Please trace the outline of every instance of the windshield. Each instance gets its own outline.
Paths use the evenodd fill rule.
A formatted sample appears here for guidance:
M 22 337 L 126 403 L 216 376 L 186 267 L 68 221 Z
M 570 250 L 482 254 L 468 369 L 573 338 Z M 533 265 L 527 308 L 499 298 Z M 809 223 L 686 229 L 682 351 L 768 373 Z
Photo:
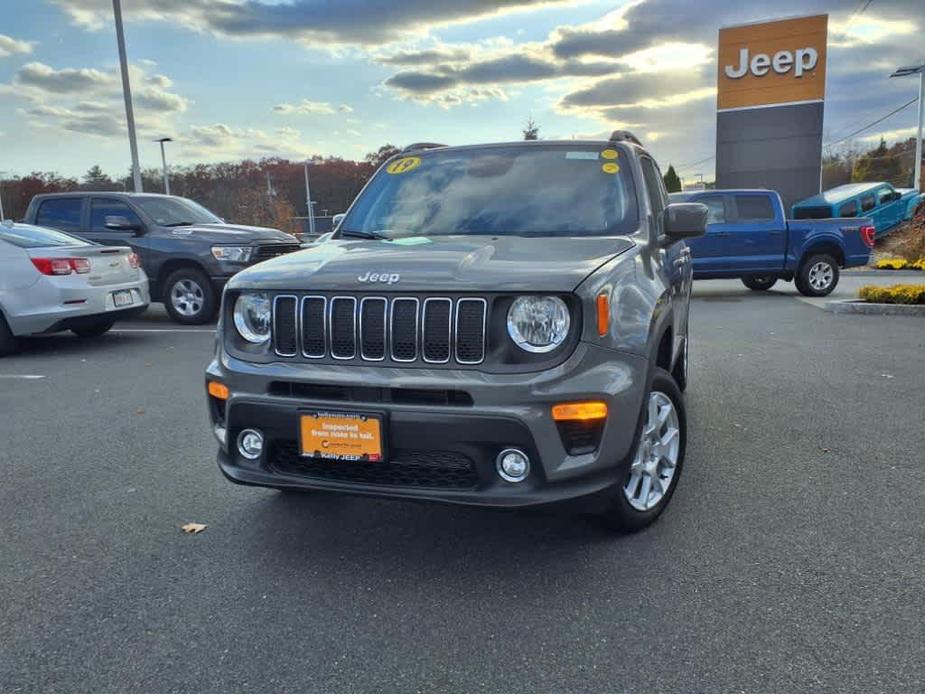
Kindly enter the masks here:
M 195 224 L 221 224 L 222 220 L 204 207 L 189 199 L 176 197 L 139 197 L 132 200 L 140 208 L 160 226 L 183 226 Z
M 395 159 L 378 172 L 342 222 L 337 236 L 364 236 L 390 238 L 413 236 L 468 235 L 583 236 L 627 235 L 635 231 L 638 224 L 635 191 L 624 151 L 611 145 L 559 144 L 551 145 L 518 145 L 416 153 Z
M 0 239 L 19 247 L 28 249 L 64 246 L 86 246 L 91 244 L 70 235 L 51 229 L 27 225 L 18 224 L 13 226 L 0 225 Z

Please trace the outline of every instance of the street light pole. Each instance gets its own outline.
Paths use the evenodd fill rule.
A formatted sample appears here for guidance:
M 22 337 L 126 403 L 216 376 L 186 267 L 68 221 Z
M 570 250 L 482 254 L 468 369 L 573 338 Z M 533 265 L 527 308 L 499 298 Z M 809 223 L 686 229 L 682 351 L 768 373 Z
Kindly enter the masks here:
M 308 169 L 310 162 L 309 160 L 305 160 L 304 165 L 304 172 L 306 195 L 306 201 L 308 213 L 309 227 L 309 235 L 313 240 L 315 236 L 315 224 L 313 208 L 313 204 L 311 198 L 309 179 L 309 173 Z
M 165 153 L 165 142 L 173 142 L 172 138 L 165 137 L 155 141 L 160 143 L 160 147 L 162 159 L 163 177 L 164 187 L 166 195 L 170 195 L 170 190 L 168 170 Z
M 132 161 L 132 172 L 135 192 L 143 192 L 143 187 L 138 154 L 132 98 L 123 27 L 121 8 L 121 0 L 113 0 L 113 7 L 122 81 L 128 131 Z
M 921 193 L 922 148 L 923 132 L 923 115 L 925 115 L 925 106 L 922 105 L 925 100 L 925 61 L 924 63 L 914 66 L 899 67 L 890 77 L 900 77 L 918 74 L 919 78 L 919 90 L 917 114 L 917 132 L 915 146 L 914 177 L 914 188 Z

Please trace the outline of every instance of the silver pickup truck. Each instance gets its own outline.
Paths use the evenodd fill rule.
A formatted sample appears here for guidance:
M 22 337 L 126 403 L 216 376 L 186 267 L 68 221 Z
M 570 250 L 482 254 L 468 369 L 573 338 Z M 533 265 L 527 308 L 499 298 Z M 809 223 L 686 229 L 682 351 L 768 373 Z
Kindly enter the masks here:
M 212 428 L 220 444 L 219 469 L 233 482 L 291 491 L 320 490 L 517 509 L 575 500 L 621 530 L 637 530 L 652 522 L 668 504 L 683 466 L 687 433 L 682 393 L 687 383 L 688 313 L 693 268 L 684 239 L 704 233 L 707 209 L 699 203 L 670 204 L 656 163 L 631 134 L 619 130 L 609 141 L 522 142 L 460 147 L 413 145 L 384 164 L 360 193 L 328 243 L 259 264 L 234 276 L 224 294 L 215 355 L 205 374 Z

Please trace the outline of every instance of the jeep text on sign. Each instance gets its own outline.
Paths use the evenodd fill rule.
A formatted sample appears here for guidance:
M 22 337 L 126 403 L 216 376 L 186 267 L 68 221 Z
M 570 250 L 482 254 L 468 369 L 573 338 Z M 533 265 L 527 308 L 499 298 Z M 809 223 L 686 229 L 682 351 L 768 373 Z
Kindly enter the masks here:
M 824 100 L 827 29 L 827 14 L 719 29 L 718 95 L 717 110 Z

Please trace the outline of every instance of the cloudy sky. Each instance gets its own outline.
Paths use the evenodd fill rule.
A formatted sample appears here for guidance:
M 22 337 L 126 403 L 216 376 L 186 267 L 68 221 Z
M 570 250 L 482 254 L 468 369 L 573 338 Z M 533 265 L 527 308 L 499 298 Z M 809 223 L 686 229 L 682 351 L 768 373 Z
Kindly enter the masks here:
M 780 0 L 757 2 L 746 0 L 352 0 L 122 0 L 143 167 L 160 165 L 156 137 L 171 136 L 170 161 L 184 163 L 277 155 L 294 158 L 320 154 L 357 158 L 387 142 L 399 145 L 422 140 L 463 143 L 518 139 L 525 120 L 532 115 L 544 138 L 600 136 L 619 126 L 636 131 L 664 165 L 672 161 L 684 176 L 713 173 L 717 29 L 723 25 L 820 12 L 830 13 L 826 139 L 833 142 L 916 96 L 914 79 L 887 79 L 894 67 L 924 59 L 922 0 Z M 0 172 L 17 173 L 46 169 L 77 176 L 96 163 L 114 174 L 127 171 L 129 159 L 110 0 L 0 0 Z M 912 136 L 915 111 L 912 106 L 862 136 L 895 138 Z

